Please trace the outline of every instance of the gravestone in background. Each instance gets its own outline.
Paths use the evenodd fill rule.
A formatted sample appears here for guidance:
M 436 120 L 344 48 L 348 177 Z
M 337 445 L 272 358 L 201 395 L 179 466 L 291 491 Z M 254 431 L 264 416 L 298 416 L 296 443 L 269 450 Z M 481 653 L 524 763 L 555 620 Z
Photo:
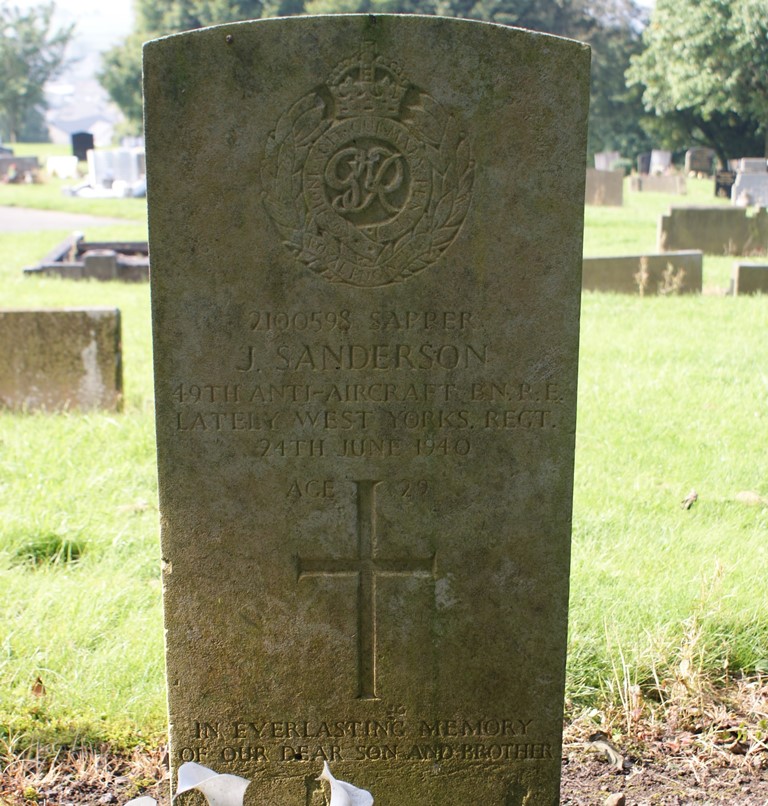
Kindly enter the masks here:
M 587 168 L 586 173 L 585 200 L 586 205 L 605 206 L 623 206 L 623 198 L 624 172 Z
M 47 411 L 107 409 L 119 410 L 122 403 L 122 358 L 120 316 L 119 309 L 91 309 L 37 310 L 0 310 L 0 348 L 4 357 L 0 367 L 0 408 L 22 411 Z
M 326 759 L 336 775 L 373 792 L 377 806 L 554 804 L 558 801 L 566 635 L 589 55 L 582 44 L 499 26 L 434 17 L 360 15 L 266 20 L 201 30 L 152 42 L 145 47 L 145 85 L 158 449 L 172 765 L 191 760 L 250 778 L 249 803 L 291 806 L 325 803 L 316 777 Z
M 608 151 L 606 152 L 598 152 L 594 154 L 594 168 L 600 171 L 609 171 L 613 170 L 614 166 L 621 158 L 621 154 L 616 151 Z
M 635 294 L 640 294 L 645 296 L 702 293 L 703 256 L 701 251 L 679 251 L 657 254 L 584 257 L 582 271 L 582 288 L 586 291 L 596 291 Z
M 708 176 L 712 175 L 714 170 L 716 154 L 714 150 L 710 148 L 700 147 L 694 147 L 686 151 L 684 168 L 686 174 L 695 173 L 702 173 Z
M 94 149 L 94 135 L 89 132 L 81 132 L 72 133 L 71 137 L 72 153 L 78 160 L 83 161 L 87 160 L 87 151 Z
M 734 295 L 768 294 L 768 262 L 763 261 L 739 261 L 735 262 L 732 269 L 731 290 Z

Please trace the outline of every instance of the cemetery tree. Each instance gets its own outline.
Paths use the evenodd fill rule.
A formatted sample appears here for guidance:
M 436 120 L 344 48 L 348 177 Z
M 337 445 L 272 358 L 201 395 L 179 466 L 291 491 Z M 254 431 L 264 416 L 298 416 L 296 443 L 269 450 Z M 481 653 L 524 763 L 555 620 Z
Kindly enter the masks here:
M 649 137 L 638 123 L 644 112 L 638 89 L 627 89 L 624 79 L 630 56 L 641 51 L 640 32 L 647 19 L 635 0 L 564 0 L 555 3 L 550 0 L 306 0 L 304 11 L 309 14 L 342 13 L 421 13 L 475 19 L 545 32 L 586 42 L 592 47 L 592 75 L 588 150 L 615 149 L 625 154 L 631 154 L 650 146 Z
M 159 4 L 152 0 L 139 0 L 135 5 L 137 22 L 135 31 L 122 43 L 106 51 L 103 57 L 103 68 L 98 77 L 101 84 L 126 117 L 129 127 L 137 133 L 141 131 L 142 123 L 141 66 L 142 56 L 142 43 L 168 34 L 229 22 L 257 18 L 263 16 L 264 4 L 259 0 L 172 0 Z M 286 13 L 301 13 L 301 8 Z M 292 0 L 281 0 L 285 4 Z
M 669 144 L 682 130 L 693 141 L 707 144 L 714 148 L 723 164 L 730 158 L 768 150 L 768 0 L 658 0 L 650 24 L 643 33 L 644 51 L 632 58 L 627 75 L 628 83 L 643 87 L 643 101 L 646 109 L 663 118 L 657 130 L 666 132 Z
M 55 5 L 51 3 L 24 10 L 4 4 L 0 5 L 0 107 L 0 129 L 12 143 L 18 140 L 25 123 L 34 109 L 44 104 L 44 84 L 58 73 L 64 62 L 65 51 L 74 30 L 73 24 L 55 30 L 51 24 Z

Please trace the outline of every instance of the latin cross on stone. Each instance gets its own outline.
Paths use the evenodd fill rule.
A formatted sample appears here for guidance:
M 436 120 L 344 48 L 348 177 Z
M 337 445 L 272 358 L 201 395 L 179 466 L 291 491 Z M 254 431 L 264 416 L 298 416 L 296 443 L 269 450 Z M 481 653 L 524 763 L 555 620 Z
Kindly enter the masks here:
M 358 699 L 378 699 L 376 673 L 377 616 L 376 611 L 376 580 L 380 577 L 405 576 L 430 577 L 434 579 L 436 575 L 435 554 L 424 558 L 381 558 L 377 554 L 376 501 L 376 487 L 382 482 L 373 480 L 355 480 L 357 499 L 357 556 L 350 558 L 298 558 L 298 579 L 327 576 L 342 577 L 357 577 L 358 695 Z

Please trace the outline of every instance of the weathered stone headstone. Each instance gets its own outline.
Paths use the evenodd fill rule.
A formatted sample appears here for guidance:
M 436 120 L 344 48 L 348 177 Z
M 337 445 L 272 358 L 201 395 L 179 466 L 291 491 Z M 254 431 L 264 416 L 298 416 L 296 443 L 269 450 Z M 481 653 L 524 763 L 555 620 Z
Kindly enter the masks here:
M 687 192 L 687 186 L 686 177 L 674 174 L 661 175 L 655 174 L 632 176 L 630 179 L 630 190 L 634 192 L 652 192 L 665 193 L 675 195 L 685 195 Z
M 621 158 L 621 154 L 616 151 L 608 151 L 604 152 L 598 152 L 594 154 L 594 168 L 601 171 L 610 171 L 614 170 L 614 166 Z
M 748 206 L 768 207 L 768 161 L 764 158 L 745 158 L 740 160 L 739 167 L 731 192 L 731 200 L 734 205 L 743 207 Z
M 249 802 L 288 806 L 325 803 L 316 777 L 326 759 L 336 775 L 373 792 L 377 806 L 467 804 L 550 806 L 558 801 L 565 655 L 589 56 L 582 44 L 500 26 L 434 17 L 359 15 L 266 20 L 195 31 L 148 43 L 144 58 L 158 448 L 172 765 L 191 760 L 250 778 Z
M 707 176 L 712 176 L 715 164 L 715 152 L 712 148 L 698 147 L 694 147 L 686 151 L 684 165 L 686 174 L 704 174 Z
M 118 410 L 122 403 L 122 359 L 120 313 L 118 309 L 98 309 L 30 310 L 0 310 L 0 347 L 3 357 L 0 367 L 0 408 L 22 411 L 46 411 L 107 409 Z
M 585 201 L 586 205 L 605 206 L 623 206 L 623 189 L 624 175 L 623 171 L 615 171 L 601 170 L 588 168 L 586 172 Z
M 652 152 L 643 152 L 637 156 L 637 170 L 639 174 L 649 174 L 650 172 Z
M 768 246 L 768 212 L 761 210 L 751 217 L 744 208 L 721 206 L 709 207 L 672 207 L 669 212 L 659 217 L 657 231 L 657 249 L 661 251 L 700 250 L 706 254 L 721 255 L 742 255 L 765 251 Z
M 765 259 L 761 261 L 739 261 L 733 264 L 731 285 L 732 293 L 736 295 L 768 294 L 768 263 Z
M 702 293 L 702 280 L 703 256 L 701 251 L 690 250 L 657 254 L 587 257 L 583 259 L 582 284 L 583 290 L 620 293 L 639 294 L 646 296 Z

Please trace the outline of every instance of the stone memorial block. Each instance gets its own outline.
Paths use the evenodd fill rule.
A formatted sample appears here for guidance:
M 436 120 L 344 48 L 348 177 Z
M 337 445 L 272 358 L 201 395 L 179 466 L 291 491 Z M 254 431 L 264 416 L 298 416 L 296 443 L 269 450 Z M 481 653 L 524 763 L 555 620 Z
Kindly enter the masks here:
M 668 170 L 672 163 L 672 155 L 670 151 L 655 149 L 651 151 L 649 169 L 648 173 L 653 174 L 663 174 Z
M 686 174 L 695 173 L 693 174 L 702 173 L 711 176 L 715 165 L 715 153 L 713 149 L 702 147 L 695 147 L 688 150 L 685 155 L 685 170 Z
M 724 170 L 715 172 L 715 196 L 725 198 L 731 198 L 731 191 L 736 178 L 736 173 L 731 171 Z
M 744 208 L 718 206 L 714 207 L 703 207 L 671 208 L 669 212 L 659 217 L 657 233 L 657 247 L 659 251 L 672 251 L 698 249 L 706 254 L 721 255 L 743 255 L 765 250 L 768 246 L 768 213 L 761 209 L 756 215 L 748 216 Z
M 623 185 L 624 175 L 623 171 L 615 171 L 601 170 L 588 168 L 586 172 L 585 201 L 586 205 L 605 206 L 623 206 Z
M 81 132 L 72 133 L 71 138 L 72 153 L 79 161 L 86 161 L 88 151 L 94 149 L 94 135 L 89 132 Z
M 256 21 L 193 31 L 146 44 L 144 62 L 157 429 L 172 766 L 191 760 L 252 779 L 246 800 L 278 806 L 325 803 L 317 776 L 325 759 L 336 775 L 372 792 L 377 806 L 455 804 L 550 806 L 558 801 L 566 635 L 589 55 L 583 44 L 502 26 L 427 16 L 343 15 Z
M 597 291 L 649 295 L 702 293 L 702 281 L 703 256 L 701 251 L 690 250 L 657 254 L 587 257 L 583 258 L 582 288 L 587 291 Z
M 122 403 L 122 362 L 120 312 L 115 309 L 90 309 L 40 310 L 0 310 L 0 347 L 4 356 L 0 368 L 0 408 L 22 411 L 42 410 L 46 411 L 108 409 L 119 410 Z
M 650 172 L 651 160 L 652 152 L 643 152 L 637 156 L 637 169 L 638 173 L 643 174 L 649 174 Z
M 739 261 L 733 265 L 731 286 L 733 295 L 768 294 L 768 262 L 764 261 L 758 262 Z
M 663 175 L 649 174 L 630 177 L 630 190 L 634 192 L 652 192 L 665 193 L 675 195 L 685 195 L 687 192 L 687 185 L 686 178 L 683 176 L 672 174 Z
M 595 169 L 603 171 L 611 171 L 613 167 L 621 158 L 620 152 L 614 151 L 608 151 L 606 152 L 598 152 L 594 154 L 594 165 Z
M 731 191 L 731 200 L 734 205 L 744 207 L 749 206 L 768 207 L 768 161 L 764 158 L 744 158 L 739 161 L 739 169 L 736 175 Z

